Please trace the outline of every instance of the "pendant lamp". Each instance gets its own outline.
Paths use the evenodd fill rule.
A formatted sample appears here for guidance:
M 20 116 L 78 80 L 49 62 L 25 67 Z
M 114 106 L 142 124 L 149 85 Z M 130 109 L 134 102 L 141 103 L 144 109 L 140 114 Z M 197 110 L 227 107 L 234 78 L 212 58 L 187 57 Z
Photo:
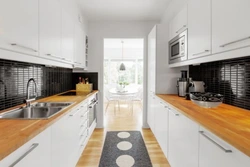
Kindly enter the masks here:
M 122 41 L 121 40 L 122 46 L 122 62 L 119 69 L 121 71 L 125 71 L 126 70 L 125 66 L 123 62 L 123 53 L 124 55 L 123 48 L 124 50 L 123 46 L 124 42 Z

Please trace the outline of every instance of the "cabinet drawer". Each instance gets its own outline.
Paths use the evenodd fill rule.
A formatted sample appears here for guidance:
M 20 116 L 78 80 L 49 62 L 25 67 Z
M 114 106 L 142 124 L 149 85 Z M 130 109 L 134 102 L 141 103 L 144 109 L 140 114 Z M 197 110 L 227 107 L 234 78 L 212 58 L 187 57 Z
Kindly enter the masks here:
M 250 165 L 250 161 L 249 157 L 244 154 L 232 146 L 215 135 L 204 128 L 202 127 L 201 126 L 199 131 L 200 133 L 199 139 L 200 137 L 199 150 L 199 166 L 202 167 L 212 167 L 210 166 L 219 167 L 249 167 Z
M 86 128 L 80 136 L 79 145 L 82 146 L 84 142 L 85 142 L 88 135 L 88 128 Z

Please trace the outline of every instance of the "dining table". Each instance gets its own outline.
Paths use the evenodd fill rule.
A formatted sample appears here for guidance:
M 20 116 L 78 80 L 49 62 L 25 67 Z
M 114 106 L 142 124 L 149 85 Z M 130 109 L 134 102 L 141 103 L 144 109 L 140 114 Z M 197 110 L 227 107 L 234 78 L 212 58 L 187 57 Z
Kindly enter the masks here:
M 133 113 L 133 100 L 136 96 L 138 92 L 138 89 L 134 88 L 126 88 L 122 90 L 120 90 L 116 88 L 111 88 L 110 90 L 109 88 L 109 92 L 112 96 L 116 96 L 117 97 L 119 101 L 126 101 L 128 102 L 128 106 L 130 106 L 130 108 L 132 111 Z

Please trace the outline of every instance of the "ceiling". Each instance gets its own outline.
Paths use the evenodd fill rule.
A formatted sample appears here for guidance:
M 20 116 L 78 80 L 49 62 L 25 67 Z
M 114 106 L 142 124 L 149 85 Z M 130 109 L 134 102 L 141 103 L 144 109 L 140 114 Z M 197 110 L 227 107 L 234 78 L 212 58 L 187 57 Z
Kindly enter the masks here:
M 104 39 L 104 48 L 117 48 L 121 49 L 122 47 L 122 40 L 123 42 L 123 48 L 135 48 L 142 49 L 144 44 L 144 40 L 142 39 L 138 39 L 124 38 L 118 39 L 120 38 L 106 38 L 108 39 Z
M 160 20 L 167 6 L 171 0 L 78 0 L 78 2 L 85 17 L 90 21 L 147 21 Z

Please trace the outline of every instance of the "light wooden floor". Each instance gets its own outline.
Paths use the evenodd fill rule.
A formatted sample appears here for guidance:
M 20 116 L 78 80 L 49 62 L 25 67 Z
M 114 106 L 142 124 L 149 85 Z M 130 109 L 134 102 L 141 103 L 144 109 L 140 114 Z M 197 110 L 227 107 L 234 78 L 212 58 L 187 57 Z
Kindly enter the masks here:
M 141 131 L 152 163 L 154 167 L 170 167 L 170 166 L 162 151 L 150 129 L 141 129 L 142 123 L 142 112 L 141 107 L 139 102 L 135 102 L 134 105 L 133 116 L 131 111 L 128 108 L 125 102 L 120 104 L 120 111 L 116 110 L 116 113 L 114 113 L 114 105 L 110 104 L 108 108 L 105 116 L 105 120 L 106 124 L 104 129 L 95 129 L 95 130 L 90 139 L 81 157 L 78 162 L 77 167 L 98 167 L 100 158 L 101 157 L 102 149 L 105 138 L 106 131 L 116 131 L 137 130 Z

